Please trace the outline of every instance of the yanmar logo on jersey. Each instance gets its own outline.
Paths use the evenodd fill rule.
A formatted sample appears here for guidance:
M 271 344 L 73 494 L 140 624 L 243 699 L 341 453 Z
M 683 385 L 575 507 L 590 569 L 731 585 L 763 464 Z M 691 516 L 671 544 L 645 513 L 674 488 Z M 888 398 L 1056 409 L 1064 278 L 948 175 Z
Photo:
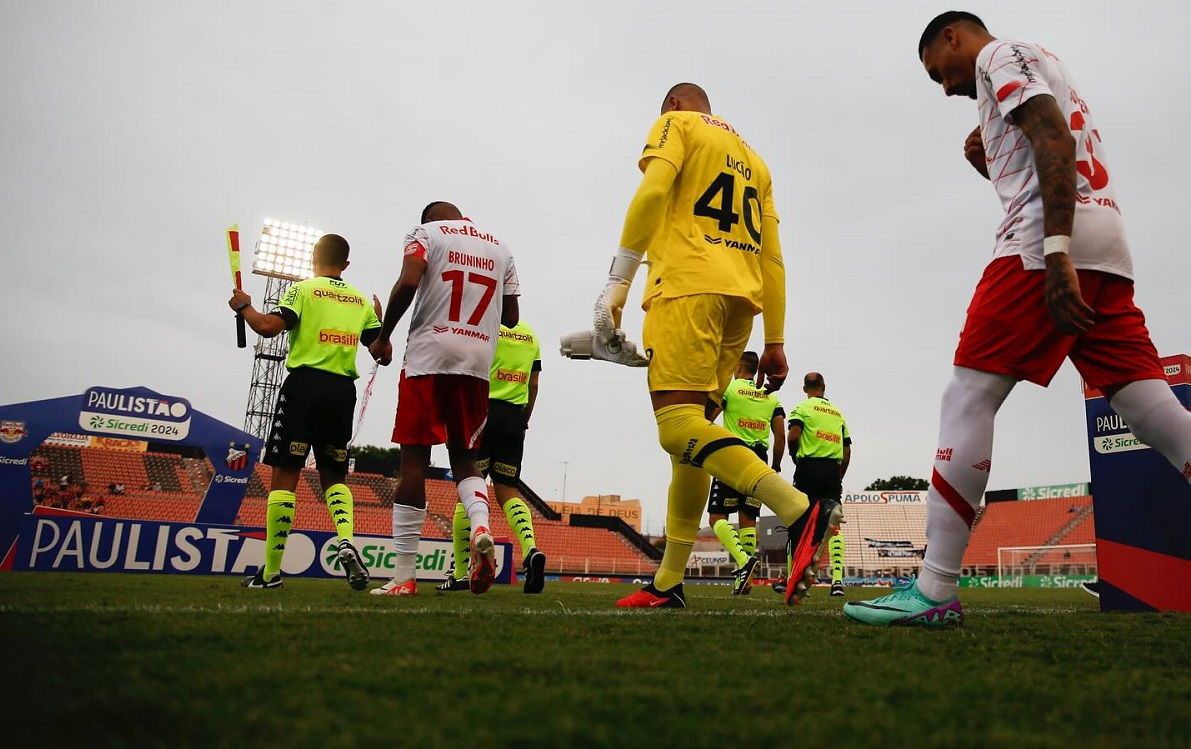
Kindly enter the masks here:
M 191 418 L 192 406 L 184 399 L 172 396 L 146 397 L 125 391 L 94 387 L 87 390 L 83 397 L 84 406 L 79 413 L 79 426 L 88 431 L 147 439 L 182 440 L 188 435 Z
M 472 338 L 486 342 L 490 342 L 491 338 L 489 335 L 479 331 L 465 328 L 452 327 L 450 332 L 456 335 Z
M 319 343 L 331 345 L 350 347 L 357 347 L 359 340 L 359 335 L 346 331 L 331 329 L 321 329 L 319 332 Z
M 529 382 L 529 376 L 527 372 L 503 369 L 498 369 L 496 375 L 496 380 L 502 382 L 507 382 L 519 384 L 523 384 Z
M 739 428 L 751 430 L 762 430 L 768 428 L 768 424 L 764 421 L 756 419 L 740 418 L 737 423 Z
M 442 234 L 452 235 L 467 236 L 479 239 L 499 246 L 500 242 L 492 235 L 478 230 L 474 226 L 469 224 L 462 227 L 452 227 L 441 223 L 438 228 Z

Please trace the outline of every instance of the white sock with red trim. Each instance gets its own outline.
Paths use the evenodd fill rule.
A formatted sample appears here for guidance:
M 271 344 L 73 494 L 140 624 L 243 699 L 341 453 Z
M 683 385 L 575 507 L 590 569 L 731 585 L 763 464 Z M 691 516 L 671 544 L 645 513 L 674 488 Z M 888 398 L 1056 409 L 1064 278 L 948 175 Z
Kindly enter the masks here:
M 481 526 L 490 530 L 489 503 L 486 482 L 479 477 L 469 477 L 458 482 L 457 489 L 461 501 L 466 509 L 473 533 Z
M 395 551 L 395 568 L 394 579 L 402 582 L 416 578 L 416 556 L 427 510 L 394 503 L 392 527 Z
M 971 533 L 971 526 L 990 477 L 995 415 L 1017 381 L 1010 377 L 956 366 L 942 397 L 939 444 L 927 500 L 927 548 L 918 582 L 920 593 L 936 601 L 943 601 L 955 595 L 963 558 Z
M 1187 411 L 1173 394 L 1168 384 L 1162 380 L 1152 379 L 1137 381 L 1124 386 L 1110 399 L 1110 405 L 1123 419 L 1136 437 L 1162 454 L 1191 483 L 1191 412 Z

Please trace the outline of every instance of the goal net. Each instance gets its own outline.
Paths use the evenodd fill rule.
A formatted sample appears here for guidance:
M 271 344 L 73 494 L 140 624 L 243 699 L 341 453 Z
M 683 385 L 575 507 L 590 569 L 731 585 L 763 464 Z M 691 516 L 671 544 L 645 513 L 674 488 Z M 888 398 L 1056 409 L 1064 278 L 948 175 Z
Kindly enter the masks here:
M 1060 545 L 1025 546 L 1017 547 L 999 547 L 997 551 L 998 579 L 1017 577 L 1035 575 L 1097 575 L 1096 544 L 1067 544 Z

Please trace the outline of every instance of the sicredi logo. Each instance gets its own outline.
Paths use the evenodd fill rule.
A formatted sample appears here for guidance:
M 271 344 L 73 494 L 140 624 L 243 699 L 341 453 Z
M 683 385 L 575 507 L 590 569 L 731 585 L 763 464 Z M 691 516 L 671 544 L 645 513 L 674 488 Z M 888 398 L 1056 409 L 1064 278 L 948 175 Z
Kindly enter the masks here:
M 1094 449 L 1101 454 L 1108 454 L 1146 449 L 1148 446 L 1129 432 L 1117 435 L 1093 438 Z
M 84 405 L 79 414 L 79 426 L 89 432 L 144 439 L 178 441 L 186 438 L 189 433 L 192 407 L 186 399 L 170 396 L 144 396 L 120 390 L 94 387 L 86 391 L 83 399 Z

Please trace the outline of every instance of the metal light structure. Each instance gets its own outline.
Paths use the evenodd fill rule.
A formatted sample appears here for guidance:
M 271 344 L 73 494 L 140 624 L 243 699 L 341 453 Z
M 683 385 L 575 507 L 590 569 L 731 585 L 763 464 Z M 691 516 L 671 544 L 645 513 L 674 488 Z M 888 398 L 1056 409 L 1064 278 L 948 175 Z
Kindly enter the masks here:
M 252 267 L 252 274 L 266 277 L 266 288 L 260 309 L 274 310 L 292 283 L 312 277 L 312 247 L 322 235 L 322 231 L 303 225 L 266 218 L 256 245 Z M 288 355 L 288 337 L 284 332 L 273 338 L 258 337 L 254 347 L 254 361 L 243 430 L 260 438 L 267 448 L 277 398 L 284 375 L 284 363 Z

